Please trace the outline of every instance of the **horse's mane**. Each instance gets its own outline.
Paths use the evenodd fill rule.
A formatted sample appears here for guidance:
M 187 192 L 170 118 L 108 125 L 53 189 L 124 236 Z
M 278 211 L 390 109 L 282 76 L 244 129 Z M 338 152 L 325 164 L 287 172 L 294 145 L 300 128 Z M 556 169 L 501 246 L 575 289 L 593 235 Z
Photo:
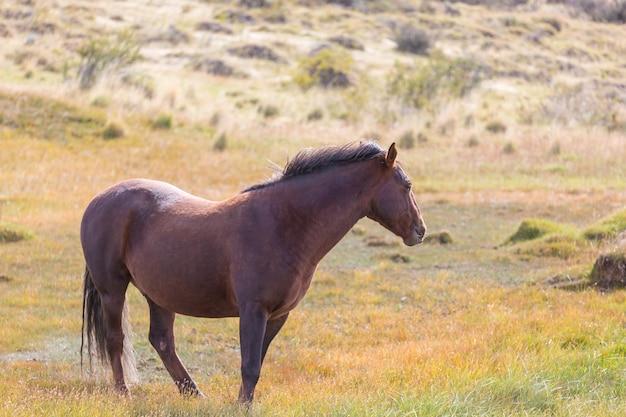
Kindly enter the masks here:
M 369 160 L 385 154 L 385 152 L 377 143 L 370 141 L 364 142 L 355 142 L 337 146 L 330 146 L 319 148 L 307 148 L 297 153 L 296 156 L 287 163 L 279 175 L 269 180 L 246 188 L 243 192 L 258 190 L 273 185 L 282 181 L 293 177 L 300 176 L 319 171 L 326 168 L 349 163 Z

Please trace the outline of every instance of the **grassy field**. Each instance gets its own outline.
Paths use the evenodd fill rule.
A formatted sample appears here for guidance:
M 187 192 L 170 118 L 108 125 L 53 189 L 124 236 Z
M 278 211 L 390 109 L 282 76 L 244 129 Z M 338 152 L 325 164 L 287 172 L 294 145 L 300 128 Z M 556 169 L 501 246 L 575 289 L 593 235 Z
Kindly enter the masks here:
M 582 2 L 531 2 L 517 6 L 490 6 L 496 2 L 375 1 L 328 4 L 322 1 L 218 2 L 196 1 L 101 1 L 59 0 L 2 2 L 0 10 L 0 416 L 193 416 L 197 415 L 344 416 L 626 416 L 626 291 L 599 291 L 587 282 L 598 254 L 626 249 L 626 60 L 626 26 L 612 21 L 610 10 L 577 8 Z M 273 163 L 281 165 L 303 147 L 343 143 L 363 137 L 400 145 L 399 159 L 411 177 L 432 240 L 411 249 L 372 221 L 362 220 L 323 261 L 307 294 L 270 348 L 251 410 L 235 405 L 239 381 L 238 320 L 204 320 L 179 316 L 175 327 L 179 354 L 208 399 L 182 399 L 147 339 L 149 309 L 137 290 L 129 289 L 129 303 L 141 382 L 131 388 L 133 398 L 121 398 L 111 390 L 109 369 L 81 370 L 79 357 L 83 260 L 78 234 L 81 215 L 92 196 L 118 180 L 135 177 L 158 178 L 209 199 L 220 200 L 270 176 Z M 418 52 L 400 50 L 403 38 Z M 448 231 L 452 243 L 435 238 Z

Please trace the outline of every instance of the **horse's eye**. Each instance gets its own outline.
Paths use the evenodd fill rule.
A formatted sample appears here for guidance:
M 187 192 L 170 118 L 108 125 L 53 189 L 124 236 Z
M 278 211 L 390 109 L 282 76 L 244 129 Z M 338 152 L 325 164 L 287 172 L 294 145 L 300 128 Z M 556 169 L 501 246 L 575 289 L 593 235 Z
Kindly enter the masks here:
M 412 184 L 410 183 L 406 183 L 405 185 L 405 189 L 407 190 L 411 190 Z

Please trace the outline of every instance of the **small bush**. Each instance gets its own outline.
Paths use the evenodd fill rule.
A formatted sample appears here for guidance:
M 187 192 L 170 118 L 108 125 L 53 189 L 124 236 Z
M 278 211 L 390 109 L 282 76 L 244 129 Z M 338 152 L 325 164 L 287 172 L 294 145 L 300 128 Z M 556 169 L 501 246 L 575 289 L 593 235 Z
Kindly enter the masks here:
M 271 118 L 277 116 L 279 113 L 279 108 L 273 105 L 266 105 L 264 106 L 259 106 L 258 109 L 258 113 L 262 115 L 263 115 L 264 118 Z
M 424 133 L 420 132 L 417 136 L 417 141 L 420 143 L 427 143 L 429 140 L 427 136 Z
M 153 120 L 151 124 L 154 129 L 165 130 L 167 130 L 172 128 L 172 115 L 162 114 L 157 117 L 157 118 Z
M 403 149 L 410 149 L 414 148 L 415 144 L 415 136 L 413 131 L 411 130 L 406 130 L 400 137 L 398 141 L 398 146 Z
M 426 54 L 431 45 L 430 39 L 429 39 L 427 34 L 422 30 L 417 28 L 410 24 L 403 24 L 396 32 L 394 38 L 399 51 L 417 54 Z
M 348 52 L 334 48 L 323 48 L 311 56 L 302 59 L 299 63 L 293 78 L 295 83 L 304 89 L 308 89 L 314 86 L 320 86 L 326 88 L 345 88 L 351 85 L 349 74 L 351 72 L 353 63 L 352 58 Z
M 406 105 L 419 109 L 432 106 L 433 99 L 444 100 L 449 97 L 456 98 L 464 96 L 481 80 L 481 68 L 472 61 L 465 59 L 451 59 L 439 54 L 432 56 L 430 60 L 422 65 L 413 67 L 397 63 L 391 72 L 387 81 L 387 90 L 389 95 L 397 97 Z
M 79 85 L 81 89 L 87 89 L 91 88 L 106 69 L 112 68 L 119 69 L 130 65 L 140 59 L 140 46 L 132 32 L 125 31 L 119 33 L 113 38 L 106 37 L 89 40 L 80 47 L 78 51 L 81 58 L 78 73 Z
M 320 120 L 323 118 L 323 114 L 322 110 L 318 108 L 311 111 L 307 116 L 307 121 L 313 121 Z
M 337 36 L 327 39 L 331 42 L 339 45 L 347 49 L 358 50 L 364 50 L 364 47 L 362 43 L 355 39 L 344 35 Z
M 210 126 L 215 128 L 216 127 L 219 125 L 221 118 L 221 116 L 219 112 L 214 112 L 209 121 Z
M 515 153 L 516 151 L 514 144 L 511 142 L 507 142 L 503 148 L 502 151 L 504 154 L 510 155 Z
M 228 146 L 228 140 L 226 135 L 223 131 L 218 137 L 214 143 L 213 145 L 213 149 L 214 151 L 221 152 L 225 150 Z
M 105 108 L 109 106 L 109 99 L 103 96 L 99 96 L 95 98 L 94 99 L 91 103 L 92 106 L 101 108 Z
M 247 44 L 249 45 L 245 45 L 228 49 L 229 53 L 240 58 L 249 59 L 257 59 L 283 63 L 285 60 L 270 48 L 265 46 L 252 44 Z
M 575 230 L 572 227 L 553 222 L 549 220 L 537 218 L 530 218 L 522 221 L 515 233 L 509 237 L 505 243 L 510 244 L 532 240 L 540 238 L 544 236 L 557 234 L 571 235 L 575 234 Z
M 499 121 L 493 121 L 489 123 L 488 123 L 485 128 L 488 132 L 495 134 L 501 133 L 505 133 L 507 129 L 506 125 Z
M 479 142 L 476 136 L 472 136 L 468 139 L 467 143 L 467 146 L 471 148 L 476 147 L 479 145 Z
M 102 135 L 103 139 L 108 140 L 116 139 L 120 138 L 124 136 L 124 132 L 123 128 L 115 123 L 110 122 L 106 126 L 102 133 Z
M 605 218 L 590 226 L 583 232 L 583 236 L 588 240 L 599 241 L 616 237 L 617 235 L 626 230 L 626 209 L 617 212 Z
M 223 77 L 242 77 L 245 75 L 238 71 L 233 67 L 222 60 L 218 59 L 206 58 L 198 59 L 193 61 L 190 65 L 193 70 L 207 73 L 213 75 Z
M 27 240 L 33 237 L 32 233 L 31 233 L 22 227 L 13 224 L 0 222 L 0 243 L 11 243 L 18 242 L 23 240 Z
M 561 147 L 559 142 L 555 142 L 552 146 L 550 150 L 550 154 L 555 155 L 560 155 L 561 151 Z
M 424 243 L 434 243 L 444 245 L 452 244 L 453 240 L 452 235 L 447 231 L 440 231 L 442 232 L 428 234 L 424 239 Z

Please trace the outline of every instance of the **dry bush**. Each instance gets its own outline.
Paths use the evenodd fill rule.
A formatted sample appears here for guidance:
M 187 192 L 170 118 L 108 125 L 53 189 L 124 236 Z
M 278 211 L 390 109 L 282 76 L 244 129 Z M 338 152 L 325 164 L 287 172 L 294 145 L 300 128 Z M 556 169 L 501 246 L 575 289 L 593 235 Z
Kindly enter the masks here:
M 577 11 L 584 13 L 595 21 L 614 23 L 626 23 L 626 0 L 549 0 L 550 3 L 564 4 Z
M 298 67 L 293 77 L 295 83 L 305 90 L 314 86 L 320 86 L 326 88 L 346 88 L 352 84 L 349 75 L 352 69 L 353 62 L 351 56 L 347 52 L 333 48 L 324 48 L 316 52 L 313 56 L 304 57 L 299 63 Z
M 459 98 L 466 94 L 479 83 L 482 78 L 482 67 L 469 59 L 452 59 L 440 54 L 434 54 L 429 61 L 419 66 L 412 66 L 396 63 L 387 81 L 387 91 L 390 96 L 397 97 L 406 105 L 419 109 L 434 106 L 435 99 L 441 101 L 447 98 Z
M 250 44 L 241 46 L 227 49 L 229 53 L 240 58 L 249 59 L 256 59 L 265 60 L 273 62 L 283 63 L 287 61 L 279 55 L 270 48 L 265 46 L 253 44 Z
M 140 47 L 133 33 L 129 31 L 123 31 L 112 37 L 105 37 L 87 40 L 78 50 L 81 60 L 78 70 L 79 85 L 81 89 L 90 89 L 106 69 L 120 69 L 128 66 L 134 63 L 140 59 Z
M 426 54 L 431 46 L 431 42 L 426 32 L 407 23 L 403 25 L 395 31 L 394 38 L 399 51 L 417 54 Z

